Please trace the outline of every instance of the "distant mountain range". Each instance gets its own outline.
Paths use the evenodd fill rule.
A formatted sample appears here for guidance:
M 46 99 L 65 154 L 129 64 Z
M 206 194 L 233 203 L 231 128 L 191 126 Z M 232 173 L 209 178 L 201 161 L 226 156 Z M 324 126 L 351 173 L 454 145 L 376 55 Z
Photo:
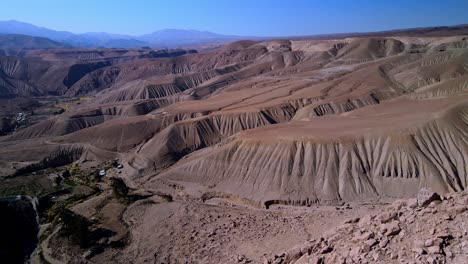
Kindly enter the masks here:
M 142 47 L 163 48 L 191 48 L 208 44 L 219 44 L 244 39 L 258 40 L 271 39 L 282 39 L 286 38 L 291 40 L 308 39 L 337 39 L 349 37 L 367 37 L 390 36 L 406 35 L 407 36 L 440 36 L 463 35 L 468 34 L 468 24 L 451 26 L 427 27 L 392 30 L 376 32 L 369 32 L 339 33 L 304 36 L 290 36 L 264 37 L 244 36 L 224 35 L 206 31 L 174 29 L 167 29 L 156 31 L 152 33 L 138 36 L 104 33 L 106 32 L 93 32 L 78 34 L 65 31 L 58 31 L 14 20 L 0 21 L 0 49 L 27 48 L 47 48 L 62 47 L 95 48 L 138 48 Z
M 63 45 L 70 45 L 76 47 L 81 47 L 92 48 L 96 47 L 113 48 L 131 48 L 147 46 L 160 48 L 167 47 L 181 47 L 189 45 L 208 43 L 224 42 L 242 39 L 247 37 L 237 36 L 231 36 L 218 34 L 206 31 L 171 29 L 166 29 L 139 36 L 135 36 L 115 34 L 111 34 L 103 32 L 93 32 L 80 34 L 76 34 L 65 31 L 59 31 L 37 26 L 31 24 L 13 20 L 0 21 L 0 34 L 6 34 L 25 35 L 29 36 L 47 38 L 51 40 L 64 43 Z
M 4 34 L 0 36 L 0 49 L 33 49 L 39 48 L 43 49 L 56 48 L 68 48 L 72 46 L 46 38 L 42 37 L 35 37 L 26 35 L 12 34 Z

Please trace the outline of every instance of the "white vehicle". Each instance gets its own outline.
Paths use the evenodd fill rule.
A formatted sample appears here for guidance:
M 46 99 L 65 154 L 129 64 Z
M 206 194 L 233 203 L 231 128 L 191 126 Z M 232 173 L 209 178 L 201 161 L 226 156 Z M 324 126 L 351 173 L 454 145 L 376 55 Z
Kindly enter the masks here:
M 118 164 L 117 167 L 117 169 L 122 169 L 123 167 L 123 165 L 122 164 Z
M 19 122 L 25 121 L 26 116 L 25 114 L 20 112 L 21 113 L 18 113 L 16 117 L 16 121 Z
M 100 170 L 99 172 L 99 176 L 105 176 L 106 175 L 106 171 L 104 170 Z

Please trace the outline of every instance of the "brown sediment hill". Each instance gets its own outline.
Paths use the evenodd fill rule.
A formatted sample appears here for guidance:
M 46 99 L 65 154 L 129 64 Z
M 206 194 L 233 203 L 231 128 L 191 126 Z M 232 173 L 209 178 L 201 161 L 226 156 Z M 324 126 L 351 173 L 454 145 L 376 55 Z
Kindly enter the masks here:
M 366 39 L 360 39 L 352 40 L 346 45 L 342 48 L 338 50 L 337 58 L 348 59 L 372 59 L 379 58 L 396 55 L 400 53 L 405 49 L 405 45 L 400 41 L 395 39 L 388 38 L 368 38 Z
M 111 85 L 121 70 L 117 65 L 125 64 L 126 62 L 136 60 L 144 60 L 144 58 L 162 58 L 179 56 L 192 52 L 185 50 L 144 50 L 108 49 L 104 50 L 70 49 L 59 49 L 45 50 L 35 50 L 18 52 L 17 56 L 0 56 L 0 82 L 1 86 L 0 93 L 0 98 L 30 97 L 34 96 L 63 95 L 71 96 L 93 94 Z
M 382 196 L 400 197 L 413 195 L 415 191 L 427 185 L 441 192 L 458 191 L 465 189 L 468 180 L 465 160 L 467 148 L 466 139 L 468 129 L 466 95 L 457 98 L 420 101 L 400 99 L 360 109 L 345 115 L 337 116 L 330 115 L 249 130 L 240 133 L 219 145 L 193 153 L 163 173 L 160 177 L 177 180 L 186 180 L 214 186 L 215 189 L 250 199 L 266 205 L 273 203 L 298 204 L 324 203 Z
M 467 152 L 466 118 L 468 55 L 464 36 L 436 37 L 381 36 L 369 38 L 349 38 L 337 40 L 293 40 L 241 41 L 201 53 L 156 57 L 139 57 L 140 51 L 123 50 L 83 52 L 82 62 L 63 49 L 55 55 L 50 51 L 43 53 L 44 57 L 58 59 L 64 65 L 57 89 L 68 96 L 93 95 L 89 100 L 62 114 L 0 139 L 4 152 L 13 151 L 12 141 L 28 141 L 55 146 L 75 144 L 87 150 L 93 148 L 92 162 L 100 163 L 99 153 L 110 153 L 120 157 L 125 166 L 126 176 L 134 185 L 151 190 L 160 179 L 193 182 L 211 187 L 213 191 L 231 194 L 266 205 L 277 203 L 296 204 L 328 203 L 380 196 L 412 196 L 422 187 L 430 186 L 440 192 L 457 191 L 466 188 L 467 172 L 465 163 Z M 3 66 L 10 78 L 27 75 L 31 67 L 22 67 L 23 60 L 30 64 L 28 57 L 14 59 L 7 57 Z M 46 75 L 53 60 L 36 59 Z M 49 148 L 45 148 L 42 157 L 47 157 Z

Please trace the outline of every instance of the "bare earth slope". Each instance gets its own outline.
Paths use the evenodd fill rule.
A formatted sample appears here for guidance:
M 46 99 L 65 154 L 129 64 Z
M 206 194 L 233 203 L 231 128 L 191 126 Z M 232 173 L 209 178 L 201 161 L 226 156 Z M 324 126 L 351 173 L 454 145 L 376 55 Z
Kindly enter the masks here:
M 429 188 L 441 194 L 464 191 L 468 186 L 468 39 L 464 36 L 393 36 L 350 38 L 331 40 L 296 40 L 238 41 L 208 52 L 128 50 L 63 50 L 33 51 L 14 57 L 0 57 L 0 96 L 7 98 L 55 94 L 72 97 L 85 95 L 88 99 L 58 115 L 0 137 L 0 166 L 2 174 L 17 179 L 74 163 L 84 170 L 106 167 L 103 163 L 117 158 L 124 168 L 109 171 L 109 177 L 121 178 L 132 191 L 144 195 L 145 199 L 125 205 L 111 197 L 108 183 L 100 185 L 102 194 L 95 194 L 75 207 L 74 211 L 114 231 L 125 245 L 120 248 L 109 242 L 101 242 L 102 252 L 90 255 L 84 250 L 61 245 L 54 232 L 41 246 L 46 258 L 64 262 L 113 260 L 117 262 L 192 263 L 261 262 L 265 256 L 283 251 L 312 237 L 316 239 L 326 230 L 313 225 L 323 223 L 327 228 L 340 224 L 345 218 L 361 216 L 373 210 L 380 210 L 380 203 L 393 199 L 415 197 L 421 188 Z M 50 248 L 59 247 L 74 253 L 63 259 L 49 252 Z M 352 211 L 340 206 L 348 202 L 357 210 Z M 118 214 L 118 220 L 106 215 L 106 211 Z

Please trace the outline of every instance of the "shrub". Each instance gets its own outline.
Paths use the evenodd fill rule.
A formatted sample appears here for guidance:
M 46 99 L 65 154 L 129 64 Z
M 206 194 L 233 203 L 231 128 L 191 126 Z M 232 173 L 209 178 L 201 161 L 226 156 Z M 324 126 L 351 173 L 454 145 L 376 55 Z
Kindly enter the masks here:
M 70 174 L 70 175 L 74 175 L 75 174 L 79 171 L 79 167 L 77 163 L 73 163 L 68 166 L 68 170 Z
M 67 168 L 62 174 L 62 175 L 63 178 L 67 178 L 71 176 L 70 172 Z
M 126 199 L 128 195 L 129 189 L 129 188 L 122 179 L 118 178 L 111 178 L 111 186 L 116 197 L 118 198 L 122 198 Z
M 61 234 L 68 237 L 70 239 L 75 243 L 77 243 L 80 247 L 84 248 L 88 246 L 90 242 L 89 239 L 90 232 L 89 227 L 90 229 L 91 224 L 86 218 L 71 211 L 67 209 L 63 209 L 59 211 L 59 216 L 64 227 L 61 230 Z

